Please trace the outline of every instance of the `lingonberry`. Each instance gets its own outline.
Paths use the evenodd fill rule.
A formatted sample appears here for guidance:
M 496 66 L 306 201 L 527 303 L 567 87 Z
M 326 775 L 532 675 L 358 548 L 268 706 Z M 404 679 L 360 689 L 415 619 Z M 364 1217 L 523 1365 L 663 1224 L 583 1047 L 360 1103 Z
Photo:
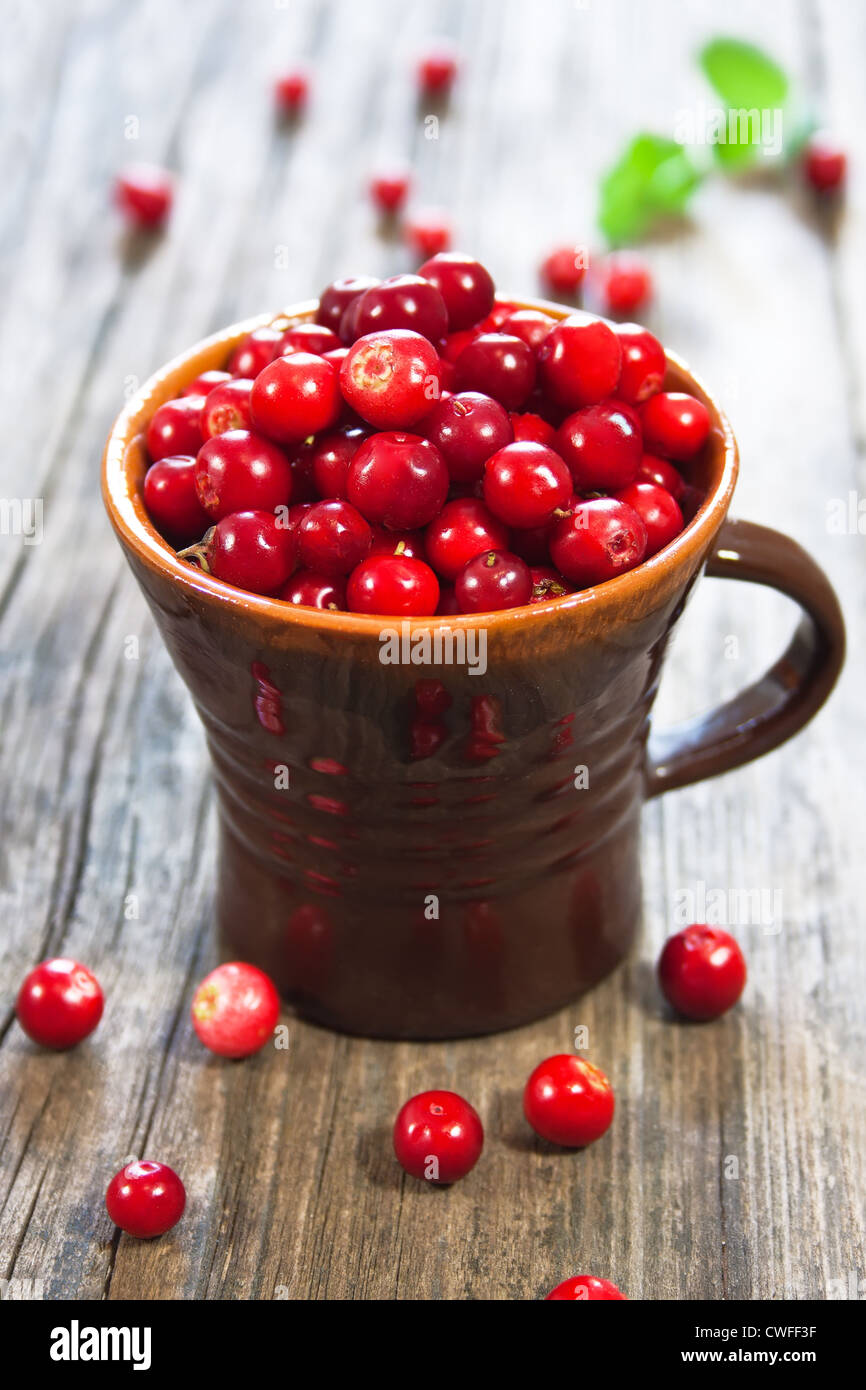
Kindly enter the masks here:
M 651 482 L 665 489 L 677 500 L 681 498 L 685 489 L 684 479 L 675 466 L 666 460 L 649 453 L 643 453 L 636 480 Z
M 458 53 L 456 47 L 446 40 L 437 40 L 435 44 L 428 48 L 419 58 L 417 64 L 417 80 L 422 95 L 430 97 L 441 97 L 450 91 L 458 71 Z
M 600 320 L 593 320 L 574 314 L 557 323 L 544 340 L 538 352 L 539 370 L 542 387 L 555 402 L 572 411 L 599 402 L 616 390 L 621 371 L 622 351 L 619 341 L 611 328 Z
M 419 333 L 405 329 L 393 329 L 371 333 L 361 337 L 354 343 L 340 371 L 340 384 L 345 400 L 362 418 L 380 429 L 400 429 L 418 423 L 430 410 L 440 393 L 439 360 L 435 347 Z
M 338 374 L 332 365 L 319 356 L 302 351 L 273 361 L 259 373 L 254 382 L 250 397 L 252 415 L 255 426 L 270 438 L 282 443 L 298 442 L 334 425 L 339 417 L 341 405 Z
M 611 1125 L 614 1112 L 614 1094 L 608 1078 L 597 1068 L 584 1059 L 572 1054 L 559 1054 L 547 1058 L 536 1067 L 527 1081 L 523 1096 L 524 1115 L 534 1131 L 549 1142 L 565 1147 L 584 1147 L 601 1137 Z
M 571 585 L 552 567 L 548 565 L 531 566 L 532 593 L 529 603 L 534 604 L 565 596 L 573 591 Z
M 847 165 L 846 154 L 833 137 L 827 131 L 817 131 L 811 135 L 802 152 L 802 163 L 803 171 L 808 182 L 817 192 L 824 194 L 837 192 L 844 182 Z
M 276 988 L 268 976 L 255 966 L 242 962 L 234 962 L 221 965 L 208 974 L 196 989 L 191 1007 L 192 1023 L 199 1040 L 214 1053 L 224 1057 L 236 1059 L 249 1056 L 261 1049 L 272 1036 L 279 1017 L 280 1003 Z
M 20 988 L 16 1003 L 17 1018 L 24 1032 L 39 1045 L 57 1050 L 64 1050 L 75 1045 L 94 1031 L 103 1013 L 104 1001 L 100 985 L 90 970 L 76 961 L 66 958 L 53 958 L 42 962 L 27 975 Z
M 140 1239 L 150 1239 L 164 1234 L 178 1222 L 183 1214 L 186 1201 L 184 1185 L 176 1173 L 165 1164 L 149 1160 L 137 1160 L 129 1163 L 114 1176 L 108 1186 L 105 1198 L 106 1208 L 111 1221 L 127 1234 Z
M 586 246 L 574 245 L 565 245 L 552 250 L 541 264 L 540 271 L 541 281 L 547 291 L 566 296 L 574 296 L 585 278 L 588 265 L 588 254 Z
M 416 530 L 393 531 L 379 525 L 373 528 L 373 539 L 369 552 L 370 557 L 378 555 L 401 555 L 407 558 L 428 561 L 424 531 Z
M 417 255 L 426 259 L 449 250 L 452 234 L 450 220 L 439 208 L 418 209 L 405 223 L 405 237 L 408 244 Z
M 292 481 L 291 486 L 291 496 L 294 502 L 306 501 L 311 502 L 318 501 L 319 497 L 313 476 L 314 444 L 311 439 L 288 447 L 288 451 Z
M 195 466 L 196 491 L 201 505 L 213 520 L 218 520 L 234 512 L 253 510 L 273 511 L 280 505 L 289 504 L 292 487 L 292 477 L 289 459 L 275 443 L 250 430 L 230 430 L 207 440 L 199 452 Z
M 171 209 L 173 198 L 173 182 L 171 176 L 163 169 L 153 164 L 139 163 L 128 166 L 118 175 L 115 186 L 115 196 L 117 204 L 130 223 L 142 229 L 156 229 L 164 223 Z
M 440 399 L 446 399 L 456 392 L 456 373 L 454 365 L 444 357 L 440 356 L 439 361 Z
M 353 570 L 347 583 L 346 598 L 349 611 L 358 613 L 407 617 L 434 615 L 439 599 L 439 585 L 433 570 L 424 562 L 399 555 L 377 555 L 364 561 Z
M 324 575 L 345 575 L 357 566 L 369 552 L 373 537 L 370 525 L 352 505 L 343 499 L 322 500 L 313 505 L 302 519 L 298 529 L 299 559 L 301 566 Z
M 534 386 L 536 374 L 535 355 L 525 342 L 514 336 L 497 332 L 482 334 L 464 349 L 455 363 L 458 387 L 462 391 L 476 391 L 492 397 L 508 410 L 520 410 Z
M 616 498 L 632 507 L 642 519 L 647 533 L 646 559 L 655 554 L 670 542 L 683 529 L 683 516 L 677 501 L 666 489 L 651 482 L 637 480 L 614 494 Z
M 424 432 L 445 459 L 451 479 L 458 482 L 475 482 L 481 477 L 486 459 L 513 441 L 513 433 L 507 412 L 499 402 L 477 392 L 460 392 L 435 405 L 423 422 Z
M 452 364 L 456 362 L 463 350 L 479 336 L 481 331 L 477 328 L 457 331 L 448 335 L 441 353 L 444 360 Z
M 509 542 L 509 532 L 507 527 L 493 515 L 485 504 L 473 497 L 447 502 L 440 513 L 429 524 L 425 533 L 427 557 L 439 576 L 448 580 L 454 580 L 467 563 L 482 551 L 507 551 Z
M 666 999 L 678 1013 L 694 1021 L 708 1021 L 725 1013 L 739 1000 L 746 983 L 746 963 L 740 946 L 730 934 L 720 928 L 703 924 L 692 924 L 668 938 L 658 962 L 658 980 Z
M 284 72 L 278 76 L 274 84 L 274 95 L 278 110 L 283 116 L 291 119 L 300 116 L 308 101 L 310 90 L 310 75 L 307 69 L 299 66 Z
M 556 322 L 551 316 L 541 311 L 529 309 L 520 309 L 509 314 L 501 323 L 501 331 L 508 335 L 518 337 L 536 353 Z
M 365 291 L 356 309 L 355 328 L 358 337 L 388 329 L 408 329 L 420 334 L 436 345 L 446 336 L 448 329 L 448 312 L 442 295 L 437 287 L 418 275 L 403 274 L 391 277 Z
M 495 288 L 491 275 L 478 260 L 457 252 L 444 252 L 433 256 L 420 266 L 418 274 L 430 282 L 439 290 L 447 308 L 449 332 L 466 329 L 484 319 L 493 307 Z
M 233 375 L 247 379 L 255 379 L 258 375 L 271 361 L 282 339 L 282 331 L 266 325 L 253 330 L 234 350 L 229 360 L 229 369 Z
M 650 397 L 639 409 L 645 447 L 651 452 L 657 452 L 670 459 L 681 461 L 691 458 L 705 443 L 710 430 L 710 415 L 704 403 L 689 394 L 679 392 L 660 392 Z
M 632 405 L 638 405 L 661 389 L 666 369 L 666 357 L 662 345 L 649 331 L 637 324 L 625 324 L 617 326 L 616 335 L 622 350 L 622 368 L 617 391 L 618 397 Z
M 620 1300 L 627 1301 L 616 1285 L 606 1279 L 595 1276 L 582 1274 L 565 1280 L 546 1295 L 545 1301 L 609 1301 Z
M 274 358 L 300 351 L 318 356 L 322 356 L 331 351 L 341 348 L 342 344 L 336 332 L 330 328 L 313 322 L 305 321 L 292 326 L 285 331 L 274 353 Z
M 276 595 L 282 600 L 301 606 L 333 611 L 346 609 L 346 590 L 345 581 L 341 577 L 325 576 L 306 570 L 298 570 Z
M 149 468 L 144 480 L 143 495 L 148 514 L 161 533 L 176 544 L 185 545 L 201 537 L 211 524 L 211 519 L 199 503 L 195 481 L 195 459 L 191 456 L 169 456 L 160 460 Z
M 550 563 L 549 543 L 552 528 L 555 523 L 536 528 L 515 530 L 512 536 L 511 547 L 512 551 L 523 559 L 531 566 L 546 565 Z
M 370 179 L 370 196 L 376 207 L 387 216 L 393 216 L 404 206 L 411 186 L 411 177 L 408 169 L 404 166 L 394 166 L 377 170 Z
M 568 467 L 558 453 L 543 445 L 531 442 L 509 444 L 487 460 L 484 468 L 483 489 L 484 500 L 494 515 L 509 526 L 530 529 L 545 525 L 556 513 L 567 505 L 572 495 L 572 482 Z
M 415 530 L 427 525 L 442 509 L 448 490 L 448 473 L 443 457 L 432 443 L 416 435 L 399 432 L 385 432 L 372 435 L 361 444 L 350 464 L 347 477 L 347 498 L 368 521 L 379 523 L 393 530 Z
M 230 372 L 218 370 L 208 370 L 201 373 L 190 381 L 183 389 L 181 393 L 182 396 L 201 396 L 206 397 L 218 385 L 232 379 Z
M 542 444 L 548 447 L 553 447 L 556 439 L 556 430 L 550 423 L 537 414 L 530 412 L 521 413 L 511 412 L 510 417 L 515 442 L 532 442 Z
M 403 1105 L 396 1119 L 393 1134 L 394 1151 L 400 1165 L 412 1176 L 438 1184 L 450 1184 L 464 1177 L 475 1166 L 482 1152 L 484 1137 L 482 1123 L 475 1109 L 457 1093 L 445 1090 L 431 1090 L 414 1096 Z
M 253 382 L 250 378 L 231 378 L 215 386 L 206 397 L 201 414 L 201 431 L 204 440 L 231 430 L 249 430 L 252 426 L 250 403 L 250 394 Z
M 647 537 L 643 521 L 630 506 L 611 498 L 598 498 L 576 504 L 570 515 L 556 522 L 551 532 L 550 554 L 554 564 L 561 573 L 581 588 L 601 583 L 635 567 L 642 561 L 646 553 Z
M 361 427 L 352 427 L 322 436 L 314 444 L 312 450 L 312 476 L 318 496 L 324 499 L 335 498 L 345 498 L 348 467 L 358 448 L 367 436 L 367 431 Z
M 324 360 L 332 364 L 338 374 L 349 352 L 350 348 L 344 344 L 339 347 L 328 351 L 322 354 Z
M 601 268 L 600 275 L 601 289 L 608 311 L 616 315 L 632 314 L 650 299 L 652 294 L 652 281 L 649 269 L 642 257 L 630 252 L 616 252 L 608 256 Z
M 321 294 L 316 313 L 316 321 L 339 334 L 342 317 L 347 307 L 365 291 L 379 282 L 376 278 L 368 276 L 350 276 L 337 279 L 329 284 Z
M 298 544 L 296 531 L 280 525 L 277 518 L 270 512 L 261 510 L 245 510 L 222 518 L 213 529 L 206 542 L 205 559 L 209 571 L 218 579 L 257 594 L 274 595 L 284 586 L 295 568 Z
M 471 613 L 494 611 L 527 605 L 531 600 L 532 584 L 530 569 L 521 558 L 510 552 L 491 550 L 478 554 L 465 565 L 455 581 L 456 598 L 462 612 Z
M 157 408 L 147 428 L 146 443 L 151 460 L 155 462 L 165 457 L 180 455 L 195 455 L 202 445 L 201 418 L 205 397 L 190 395 L 168 401 Z
M 614 491 L 631 483 L 636 476 L 642 455 L 641 430 L 636 414 L 628 405 L 615 401 L 606 401 L 575 412 L 566 418 L 556 435 L 556 448 L 569 467 L 575 488 L 583 492 Z

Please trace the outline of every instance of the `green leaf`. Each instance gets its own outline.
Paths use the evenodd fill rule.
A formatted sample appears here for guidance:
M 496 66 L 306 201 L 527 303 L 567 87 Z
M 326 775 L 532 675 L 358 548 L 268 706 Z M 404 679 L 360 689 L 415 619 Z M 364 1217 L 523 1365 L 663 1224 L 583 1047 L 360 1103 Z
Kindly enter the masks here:
M 680 143 L 669 138 L 644 131 L 634 138 L 618 161 L 603 177 L 600 188 L 599 225 L 609 242 L 614 245 L 638 239 L 659 217 L 679 214 L 702 177 Z
M 700 52 L 699 61 L 706 76 L 724 103 L 734 109 L 745 108 L 770 109 L 784 106 L 790 87 L 786 74 L 768 55 L 753 45 L 737 39 L 720 37 L 710 41 Z

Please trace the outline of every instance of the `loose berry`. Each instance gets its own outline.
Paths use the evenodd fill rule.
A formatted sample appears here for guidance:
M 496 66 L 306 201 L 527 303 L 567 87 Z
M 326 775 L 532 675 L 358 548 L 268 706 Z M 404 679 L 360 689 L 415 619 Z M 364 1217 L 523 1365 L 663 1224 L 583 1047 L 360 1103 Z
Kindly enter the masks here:
M 434 344 L 439 344 L 448 332 L 448 313 L 444 299 L 437 287 L 418 275 L 399 275 L 389 278 L 365 291 L 356 307 L 355 318 L 355 330 L 358 337 L 389 329 L 407 329 L 420 334 Z
M 545 258 L 540 267 L 540 276 L 545 289 L 550 292 L 567 296 L 574 296 L 584 280 L 588 266 L 588 254 L 586 246 L 574 245 L 557 247 Z
M 164 223 L 171 209 L 173 198 L 173 180 L 165 170 L 154 165 L 141 163 L 128 166 L 119 174 L 115 187 L 115 197 L 119 207 L 131 224 L 142 229 L 155 230 Z
M 483 551 L 506 551 L 509 543 L 509 531 L 480 500 L 465 498 L 447 502 L 440 513 L 428 526 L 425 533 L 426 550 L 429 562 L 439 575 L 447 580 L 454 580 L 467 563 Z
M 411 186 L 411 178 L 408 170 L 403 165 L 391 168 L 379 170 L 370 179 L 370 195 L 377 208 L 387 216 L 393 216 L 404 206 Z
M 570 469 L 575 488 L 583 492 L 614 491 L 631 483 L 636 477 L 642 455 L 641 431 L 636 414 L 629 406 L 615 401 L 606 401 L 578 411 L 567 417 L 557 433 L 555 446 Z
M 451 479 L 458 482 L 475 482 L 481 477 L 486 460 L 513 440 L 513 433 L 507 412 L 499 402 L 477 392 L 463 392 L 454 395 L 434 406 L 423 422 L 424 432 L 445 459 Z
M 164 1234 L 179 1221 L 185 1208 L 186 1196 L 182 1181 L 168 1165 L 148 1160 L 130 1162 L 114 1176 L 106 1191 L 105 1203 L 110 1220 L 127 1234 L 140 1239 L 150 1239 Z
M 278 993 L 271 979 L 255 966 L 242 962 L 234 962 L 221 965 L 208 974 L 195 991 L 191 1008 L 193 1026 L 200 1041 L 213 1052 L 221 1056 L 235 1059 L 249 1056 L 262 1049 L 272 1036 L 279 1017 L 280 1005 Z
M 667 461 L 649 453 L 643 453 L 636 481 L 644 481 L 651 482 L 665 489 L 678 501 L 683 495 L 685 488 L 684 479 L 675 466 Z
M 510 417 L 515 442 L 532 442 L 542 444 L 548 447 L 554 447 L 556 436 L 556 429 L 539 415 L 530 412 L 522 413 L 511 412 Z
M 252 426 L 250 403 L 250 394 L 253 384 L 252 378 L 230 378 L 215 386 L 206 397 L 201 414 L 201 432 L 205 440 L 232 430 L 250 430 Z
M 640 417 L 645 447 L 651 452 L 658 452 L 667 458 L 682 461 L 690 458 L 705 444 L 710 428 L 710 417 L 706 406 L 698 399 L 688 394 L 679 392 L 661 392 L 649 398 L 640 408 Z
M 551 531 L 550 554 L 556 569 L 581 588 L 601 583 L 635 567 L 644 559 L 647 545 L 646 528 L 637 513 L 626 504 L 610 498 L 598 498 L 576 504 L 571 515 L 557 522 Z
M 274 358 L 300 351 L 317 356 L 322 356 L 331 351 L 340 349 L 342 345 L 337 333 L 330 328 L 310 321 L 305 321 L 294 325 L 285 331 L 273 354 Z
M 298 529 L 300 565 L 324 575 L 346 575 L 365 558 L 371 547 L 373 533 L 368 523 L 348 501 L 333 499 L 319 502 L 313 505 L 303 518 Z
M 474 258 L 455 252 L 436 254 L 420 266 L 418 273 L 438 289 L 446 306 L 448 317 L 448 328 L 450 332 L 466 329 L 484 319 L 493 307 L 495 288 L 492 277 L 485 267 Z
M 408 617 L 430 616 L 435 613 L 439 599 L 439 585 L 433 570 L 422 561 L 407 558 L 402 555 L 377 555 L 362 562 L 349 577 L 346 594 L 348 610 L 355 613 Z
M 658 976 L 661 988 L 667 1000 L 677 1012 L 694 1021 L 707 1021 L 718 1017 L 730 1009 L 739 1000 L 746 983 L 746 963 L 740 946 L 729 933 L 719 928 L 703 924 L 691 924 L 667 940 L 658 963 Z
M 280 505 L 287 505 L 291 497 L 292 477 L 289 461 L 283 451 L 268 439 L 248 430 L 231 430 L 207 440 L 199 452 L 195 466 L 196 491 L 199 501 L 212 520 L 218 520 L 235 512 L 254 510 L 273 511 Z
M 458 1094 L 445 1090 L 433 1090 L 416 1095 L 404 1104 L 396 1118 L 393 1134 L 394 1150 L 398 1161 L 409 1175 L 439 1184 L 450 1184 L 465 1176 L 476 1164 L 482 1152 L 484 1137 L 482 1124 L 476 1110 Z
M 429 441 L 416 435 L 398 432 L 372 434 L 359 448 L 349 466 L 347 481 L 347 498 L 368 521 L 379 523 L 394 530 L 415 530 L 427 525 L 442 509 L 448 490 L 448 472 L 441 454 Z
M 601 269 L 601 281 L 602 291 L 608 311 L 617 315 L 624 315 L 633 313 L 643 306 L 652 296 L 652 281 L 649 269 L 642 258 L 631 252 L 617 252 L 608 256 Z
M 146 440 L 148 452 L 153 462 L 169 456 L 186 455 L 195 455 L 202 445 L 201 420 L 204 397 L 190 395 L 165 402 L 156 410 L 147 428 Z
M 625 1300 L 625 1297 L 611 1281 L 591 1275 L 578 1275 L 561 1283 L 546 1295 L 545 1301 L 602 1301 Z
M 405 227 L 405 235 L 407 243 L 417 255 L 426 259 L 432 257 L 448 250 L 451 242 L 452 234 L 450 221 L 440 209 L 418 209 L 407 221 Z
M 476 391 L 496 399 L 506 410 L 520 410 L 535 385 L 536 368 L 534 352 L 521 339 L 503 333 L 488 333 L 479 336 L 463 350 L 455 363 L 458 387 L 462 391 Z
M 209 370 L 199 374 L 182 389 L 181 396 L 201 396 L 206 397 L 217 386 L 232 379 L 230 372 L 218 370 Z
M 636 324 L 624 324 L 617 327 L 616 334 L 622 350 L 622 367 L 617 393 L 620 398 L 633 405 L 638 405 L 661 389 L 666 371 L 666 359 L 664 349 L 658 340 L 644 328 Z
M 639 480 L 616 492 L 616 498 L 632 507 L 643 521 L 647 534 L 646 559 L 655 554 L 674 539 L 683 528 L 683 518 L 681 510 L 673 496 L 664 488 L 652 483 Z
M 567 505 L 572 495 L 572 482 L 568 467 L 558 453 L 540 444 L 524 442 L 509 444 L 487 460 L 484 470 L 483 489 L 484 499 L 492 514 L 510 526 L 528 529 L 542 526 L 553 519 L 555 513 Z
M 42 962 L 27 975 L 19 990 L 16 1003 L 17 1018 L 24 1032 L 37 1044 L 57 1050 L 64 1050 L 77 1044 L 94 1031 L 103 1013 L 104 1001 L 102 990 L 95 976 L 84 965 L 67 958 L 54 958 Z
M 320 575 L 308 570 L 298 570 L 288 581 L 277 595 L 280 599 L 297 605 L 331 611 L 344 610 L 346 606 L 346 588 L 344 579 L 337 577 Z
M 297 534 L 279 523 L 271 512 L 260 510 L 246 510 L 222 518 L 213 529 L 206 544 L 205 558 L 209 571 L 218 579 L 254 593 L 273 596 L 284 586 L 295 568 L 297 553 Z
M 519 338 L 536 353 L 556 322 L 550 315 L 537 310 L 522 309 L 511 313 L 501 322 L 501 332 Z
M 170 456 L 160 460 L 149 468 L 144 480 L 143 493 L 148 514 L 161 533 L 176 544 L 185 545 L 201 537 L 211 524 L 211 519 L 200 504 L 195 483 L 195 458 L 188 456 Z
M 333 366 L 320 357 L 304 352 L 297 352 L 290 356 L 277 358 L 261 371 L 255 379 L 250 398 L 254 426 L 270 438 L 282 443 L 299 442 L 335 424 L 341 409 L 338 375 Z
M 234 350 L 229 360 L 229 369 L 234 376 L 246 379 L 255 379 L 262 370 L 270 363 L 282 340 L 282 331 L 266 325 L 253 330 Z
M 364 335 L 354 343 L 340 371 L 340 383 L 344 399 L 362 418 L 380 429 L 405 428 L 419 422 L 430 410 L 440 393 L 439 361 L 437 351 L 426 338 L 411 330 L 394 329 Z
M 314 445 L 312 451 L 312 478 L 319 496 L 324 499 L 346 497 L 347 474 L 349 465 L 359 446 L 367 436 L 367 431 L 360 427 L 351 427 L 344 430 L 321 436 Z
M 281 74 L 276 80 L 274 86 L 274 95 L 278 110 L 285 117 L 290 119 L 298 117 L 305 108 L 309 98 L 310 88 L 310 75 L 306 68 L 296 67 Z
M 619 341 L 611 328 L 600 320 L 588 320 L 578 315 L 572 315 L 557 323 L 541 344 L 538 355 L 541 384 L 551 398 L 566 409 L 573 410 L 599 402 L 616 390 L 621 370 L 622 350 Z
M 458 51 L 453 45 L 443 40 L 430 47 L 419 59 L 417 65 L 417 78 L 420 91 L 423 96 L 441 98 L 449 93 L 457 75 L 458 67 Z
M 512 552 L 491 550 L 478 555 L 468 562 L 455 580 L 455 594 L 462 613 L 492 612 L 525 605 L 530 602 L 532 591 L 531 573 L 525 562 Z
M 341 321 L 347 307 L 367 289 L 379 283 L 373 276 L 351 276 L 338 279 L 330 283 L 321 294 L 315 320 L 339 334 Z
M 814 189 L 821 194 L 835 193 L 845 181 L 847 165 L 846 153 L 828 132 L 818 131 L 811 136 L 803 150 L 802 158 L 805 177 Z
M 583 1147 L 600 1138 L 610 1126 L 614 1112 L 614 1093 L 606 1075 L 584 1059 L 571 1054 L 559 1054 L 548 1058 L 536 1067 L 526 1084 L 523 1101 L 526 1119 L 538 1135 L 552 1143 L 569 1148 Z

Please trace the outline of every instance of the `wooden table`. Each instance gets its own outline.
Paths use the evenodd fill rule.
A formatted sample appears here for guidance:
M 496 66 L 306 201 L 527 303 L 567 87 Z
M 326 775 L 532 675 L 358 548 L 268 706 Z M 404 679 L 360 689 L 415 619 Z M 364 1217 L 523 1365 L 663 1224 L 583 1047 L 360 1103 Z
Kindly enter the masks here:
M 707 96 L 689 56 L 717 22 L 714 4 L 478 1 L 439 5 L 436 16 L 465 52 L 465 77 L 435 140 L 426 138 L 411 86 L 411 54 L 430 32 L 430 7 L 414 0 L 233 5 L 227 2 L 7 5 L 3 60 L 2 343 L 3 496 L 44 498 L 43 543 L 0 535 L 2 645 L 0 1263 L 4 1294 L 70 1298 L 532 1299 L 581 1269 L 613 1277 L 632 1299 L 837 1297 L 864 1279 L 864 862 L 863 535 L 828 531 L 828 507 L 863 486 L 866 277 L 864 211 L 866 10 L 841 0 L 764 6 L 728 0 L 723 23 L 770 46 L 849 145 L 855 167 L 845 215 L 834 226 L 815 216 L 802 189 L 767 176 L 706 184 L 689 225 L 647 247 L 659 288 L 649 324 L 688 359 L 728 404 L 744 457 L 735 511 L 791 532 L 821 560 L 845 598 L 855 650 L 833 701 L 796 742 L 744 770 L 667 797 L 645 813 L 645 931 L 631 963 L 561 1015 L 502 1037 L 435 1045 L 356 1041 L 289 1019 L 290 1049 L 230 1065 L 202 1052 L 188 1022 L 192 986 L 220 957 L 211 931 L 215 817 L 202 732 L 110 533 L 97 493 L 100 445 L 125 395 L 173 352 L 229 320 L 310 294 L 338 273 L 408 269 L 400 244 L 380 238 L 362 191 L 370 166 L 389 154 L 413 158 L 420 201 L 450 208 L 462 243 L 491 263 L 503 287 L 532 290 L 539 256 L 561 237 L 591 238 L 596 175 L 641 124 L 670 132 L 679 109 Z M 738 924 L 751 967 L 744 1003 L 717 1025 L 688 1028 L 666 1018 L 651 966 L 686 897 L 703 886 L 782 895 L 775 925 Z M 658 708 L 661 722 L 717 701 L 775 658 L 792 626 L 789 605 L 770 593 L 704 583 L 681 625 Z M 531 1137 L 521 1117 L 520 1085 L 537 1059 L 570 1047 L 577 1024 L 590 1028 L 590 1055 L 613 1076 L 619 1104 L 611 1133 L 585 1153 L 554 1152 Z M 433 1084 L 463 1091 L 484 1115 L 488 1148 L 473 1176 L 449 1191 L 404 1179 L 390 1152 L 390 1122 L 403 1098 Z M 13 1021 L 15 989 L 34 961 L 62 952 L 92 964 L 106 989 L 106 1017 L 92 1040 L 67 1055 L 36 1050 Z M 181 1170 L 190 1199 L 184 1222 L 156 1244 L 118 1237 L 101 1204 L 106 1181 L 129 1155 L 155 1155 Z M 126 246 L 108 201 L 112 173 L 129 158 L 154 158 L 179 170 L 179 194 L 169 232 L 144 256 Z M 274 126 L 269 83 L 276 66 L 302 54 L 316 66 L 313 106 L 294 133 Z

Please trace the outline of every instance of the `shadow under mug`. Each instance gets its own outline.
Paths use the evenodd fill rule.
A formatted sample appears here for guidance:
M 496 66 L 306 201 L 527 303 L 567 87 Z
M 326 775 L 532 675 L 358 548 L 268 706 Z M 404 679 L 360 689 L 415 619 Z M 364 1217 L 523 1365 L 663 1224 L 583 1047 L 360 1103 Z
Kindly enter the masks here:
M 766 527 L 726 519 L 737 472 L 737 445 L 723 412 L 681 361 L 669 353 L 665 388 L 688 390 L 706 402 L 713 421 L 709 441 L 688 472 L 705 501 L 678 538 L 640 567 L 593 589 L 525 608 L 484 615 L 399 621 L 301 608 L 236 590 L 177 558 L 148 519 L 142 498 L 146 426 L 155 409 L 201 371 L 222 367 L 237 341 L 274 316 L 259 316 L 201 342 L 156 373 L 122 411 L 106 443 L 102 493 L 113 525 L 206 730 L 219 798 L 220 843 L 216 898 L 218 925 L 232 952 L 263 967 L 301 1014 L 342 1031 L 389 1038 L 443 1038 L 491 1032 L 527 1022 L 572 1001 L 610 971 L 630 948 L 640 916 L 639 821 L 644 799 L 741 765 L 786 741 L 810 719 L 830 692 L 843 662 L 844 630 L 839 604 L 823 572 L 796 542 Z M 796 600 L 804 611 L 790 646 L 762 678 L 710 714 L 648 739 L 650 714 L 669 636 L 703 568 L 709 576 L 767 584 Z M 286 311 L 287 318 L 312 317 L 314 301 Z M 571 311 L 533 300 L 558 318 Z

